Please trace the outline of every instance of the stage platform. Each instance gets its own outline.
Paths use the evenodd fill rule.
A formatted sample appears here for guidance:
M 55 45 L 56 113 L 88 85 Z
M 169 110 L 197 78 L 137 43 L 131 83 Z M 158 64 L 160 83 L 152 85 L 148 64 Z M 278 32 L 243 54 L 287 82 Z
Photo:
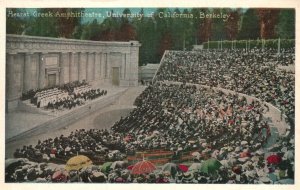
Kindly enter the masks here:
M 106 88 L 108 92 L 107 95 L 98 98 L 90 101 L 86 101 L 84 105 L 78 106 L 69 110 L 70 109 L 58 110 L 49 110 L 39 109 L 35 107 L 27 102 L 21 102 L 21 108 L 13 112 L 6 113 L 5 120 L 5 137 L 6 143 L 10 142 L 22 137 L 26 137 L 38 133 L 42 130 L 49 129 L 54 130 L 68 125 L 95 111 L 103 108 L 115 102 L 128 88 L 126 87 L 111 87 L 108 89 Z

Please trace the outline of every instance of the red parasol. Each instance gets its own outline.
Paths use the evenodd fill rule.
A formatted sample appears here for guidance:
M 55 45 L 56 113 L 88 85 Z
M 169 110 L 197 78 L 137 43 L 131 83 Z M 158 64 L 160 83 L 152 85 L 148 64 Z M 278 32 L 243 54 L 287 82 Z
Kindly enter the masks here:
M 189 167 L 183 164 L 179 164 L 178 167 L 181 171 L 186 172 L 187 172 L 189 168 L 187 168 Z
M 133 174 L 143 174 L 150 173 L 154 170 L 156 169 L 155 165 L 149 161 L 143 160 L 145 161 L 141 161 L 135 164 L 132 169 L 131 172 Z
M 52 176 L 52 182 L 67 182 L 68 178 L 68 173 L 66 171 L 58 170 L 60 171 L 56 171 Z
M 269 155 L 271 156 L 267 157 L 267 160 L 268 164 L 279 164 L 282 160 L 283 159 L 279 156 L 275 154 L 273 155 Z

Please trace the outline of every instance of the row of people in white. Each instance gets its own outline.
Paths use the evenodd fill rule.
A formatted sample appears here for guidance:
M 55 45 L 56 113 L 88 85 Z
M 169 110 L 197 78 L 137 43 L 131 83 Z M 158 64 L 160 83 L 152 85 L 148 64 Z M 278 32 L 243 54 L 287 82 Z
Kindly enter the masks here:
M 84 85 L 82 86 L 81 86 L 74 88 L 74 94 L 78 94 L 87 92 L 93 89 L 91 87 L 90 85 Z
M 68 92 L 60 90 L 59 90 L 56 92 L 51 94 L 40 96 L 37 97 L 37 107 L 44 107 L 48 105 L 50 103 L 55 103 L 55 102 L 60 100 L 69 99 L 71 98 L 69 94 L 68 93 Z

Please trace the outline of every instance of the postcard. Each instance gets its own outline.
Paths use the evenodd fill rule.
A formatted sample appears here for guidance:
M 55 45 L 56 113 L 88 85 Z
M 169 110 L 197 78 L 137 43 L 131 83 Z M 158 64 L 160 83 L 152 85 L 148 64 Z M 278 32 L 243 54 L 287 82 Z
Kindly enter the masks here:
M 180 5 L 156 6 L 142 5 L 102 6 L 98 4 L 79 6 L 24 6 L 12 3 L 12 6 L 6 6 L 4 15 L 5 25 L 4 68 L 5 104 L 4 117 L 5 121 L 4 138 L 4 186 L 29 184 L 34 186 L 52 183 L 65 184 L 67 188 L 76 185 L 114 185 L 151 188 L 165 184 L 181 186 L 188 185 L 199 188 L 205 185 L 225 184 L 237 189 L 242 185 L 251 185 L 256 188 L 264 187 L 277 188 L 295 187 L 297 177 L 295 158 L 296 152 L 295 105 L 296 77 L 296 7 L 292 5 L 280 7 L 256 6 L 201 6 L 196 4 L 189 6 Z

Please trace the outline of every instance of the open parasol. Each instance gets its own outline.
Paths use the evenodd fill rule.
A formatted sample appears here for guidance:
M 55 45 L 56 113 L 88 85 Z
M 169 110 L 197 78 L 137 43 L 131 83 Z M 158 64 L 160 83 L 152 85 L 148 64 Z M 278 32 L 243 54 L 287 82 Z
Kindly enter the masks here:
M 83 155 L 77 155 L 79 156 L 75 156 L 69 159 L 66 164 L 65 169 L 69 171 L 72 170 L 78 170 L 84 167 L 88 166 L 92 164 L 92 161 L 87 157 Z
M 131 171 L 132 174 L 143 174 L 150 173 L 156 169 L 155 165 L 149 161 L 145 160 L 144 160 L 142 161 L 141 161 L 135 164 Z
M 201 172 L 206 173 L 208 174 L 213 173 L 219 169 L 222 165 L 217 159 L 212 158 L 210 159 L 209 159 L 203 162 L 201 166 Z

